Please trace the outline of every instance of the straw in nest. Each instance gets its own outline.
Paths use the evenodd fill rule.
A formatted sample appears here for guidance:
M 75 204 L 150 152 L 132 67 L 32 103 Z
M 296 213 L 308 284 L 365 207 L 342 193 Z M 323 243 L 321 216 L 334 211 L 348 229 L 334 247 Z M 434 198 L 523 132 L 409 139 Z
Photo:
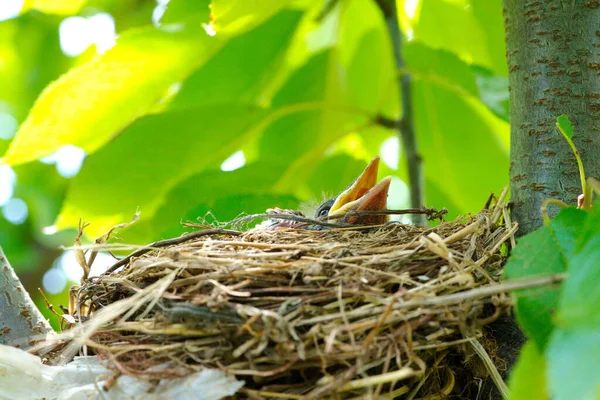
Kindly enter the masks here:
M 473 380 L 491 373 L 501 389 L 505 389 L 494 364 L 494 345 L 482 328 L 498 317 L 510 303 L 504 292 L 510 287 L 497 284 L 517 225 L 510 221 L 504 200 L 505 191 L 494 205 L 474 215 L 426 229 L 397 223 L 367 228 L 335 228 L 327 230 L 255 229 L 244 232 L 219 228 L 203 230 L 136 251 L 102 276 L 85 279 L 73 292 L 76 306 L 72 316 L 73 328 L 58 337 L 69 345 L 56 354 L 67 360 L 83 347 L 104 359 L 115 372 L 152 380 L 185 375 L 206 367 L 222 369 L 247 382 L 238 396 L 249 398 L 297 399 L 345 399 L 382 398 L 432 399 L 450 395 L 468 397 L 477 390 Z

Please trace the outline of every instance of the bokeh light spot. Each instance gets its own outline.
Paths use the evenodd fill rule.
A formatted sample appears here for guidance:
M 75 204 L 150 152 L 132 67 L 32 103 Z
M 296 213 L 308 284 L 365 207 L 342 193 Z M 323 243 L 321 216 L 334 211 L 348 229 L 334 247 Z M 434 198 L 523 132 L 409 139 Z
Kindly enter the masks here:
M 72 178 L 78 173 L 81 168 L 86 155 L 85 151 L 77 146 L 69 145 L 64 145 L 54 153 L 41 159 L 40 161 L 47 164 L 55 164 L 58 172 L 62 176 L 66 178 Z
M 233 171 L 242 167 L 247 163 L 245 157 L 244 152 L 240 150 L 235 152 L 222 163 L 220 167 L 221 171 Z
M 388 203 L 387 205 L 389 209 L 402 209 L 410 207 L 410 192 L 408 187 L 405 182 L 397 177 L 392 177 L 388 197 Z M 406 215 L 392 215 L 389 219 L 400 221 L 406 223 L 410 223 L 411 217 Z
M 16 198 L 12 198 L 5 203 L 2 209 L 2 213 L 5 219 L 9 222 L 15 225 L 19 225 L 26 221 L 28 214 L 28 208 L 26 203 L 22 199 Z
M 52 268 L 44 273 L 42 280 L 42 284 L 45 291 L 51 294 L 56 294 L 61 293 L 65 289 L 67 282 L 67 278 L 65 274 L 61 269 L 56 268 Z
M 96 45 L 97 52 L 102 53 L 114 46 L 116 38 L 116 31 L 114 18 L 109 13 L 99 13 L 89 17 L 74 16 L 65 18 L 59 25 L 59 36 L 61 49 L 65 55 L 73 57 L 81 54 L 92 44 Z
M 59 269 L 64 273 L 68 280 L 75 282 L 79 282 L 83 274 L 82 268 L 76 260 L 74 250 L 68 250 L 56 259 L 53 266 Z M 97 276 L 105 272 L 108 267 L 114 264 L 116 261 L 111 255 L 105 252 L 98 252 L 90 270 L 90 276 Z M 86 261 L 89 257 L 86 253 Z
M 156 0 L 157 4 L 153 10 L 152 17 L 152 21 L 155 26 L 160 26 L 161 20 L 168 6 L 169 0 Z
M 20 14 L 21 9 L 22 9 L 24 4 L 24 0 L 0 0 L 0 21 L 2 21 L 16 17 Z
M 6 204 L 11 198 L 13 194 L 14 190 L 14 186 L 16 182 L 16 175 L 14 171 L 10 166 L 6 165 L 0 165 L 0 206 Z
M 419 4 L 419 0 L 405 0 L 404 6 L 405 10 L 406 13 L 409 18 L 412 19 L 415 17 L 416 11 Z
M 390 168 L 395 170 L 398 169 L 399 162 L 400 148 L 400 144 L 398 136 L 390 136 L 389 138 L 383 141 L 380 147 L 380 153 L 382 161 Z
M 13 138 L 18 128 L 18 123 L 16 119 L 12 115 L 5 113 L 0 112 L 0 139 L 9 140 Z

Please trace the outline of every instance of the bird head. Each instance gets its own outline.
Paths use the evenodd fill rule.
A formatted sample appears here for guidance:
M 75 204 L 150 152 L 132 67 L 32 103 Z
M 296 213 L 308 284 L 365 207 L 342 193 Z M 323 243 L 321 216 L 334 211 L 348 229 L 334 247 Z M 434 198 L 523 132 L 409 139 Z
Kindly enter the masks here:
M 326 201 L 319 206 L 315 214 L 315 218 L 325 218 L 329 219 L 334 216 L 339 216 L 347 213 L 351 211 L 375 211 L 387 209 L 387 199 L 391 177 L 386 177 L 377 184 L 377 176 L 379 161 L 379 156 L 372 160 L 361 174 L 343 191 L 337 196 Z M 387 215 L 350 215 L 335 220 L 352 224 L 373 225 L 381 224 L 389 220 Z

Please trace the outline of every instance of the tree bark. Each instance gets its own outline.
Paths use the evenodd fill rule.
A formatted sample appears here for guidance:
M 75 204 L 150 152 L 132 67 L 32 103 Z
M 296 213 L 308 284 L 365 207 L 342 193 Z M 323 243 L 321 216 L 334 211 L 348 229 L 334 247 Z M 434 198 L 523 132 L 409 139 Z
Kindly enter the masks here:
M 511 182 L 512 216 L 519 224 L 518 236 L 522 236 L 542 226 L 541 203 L 545 198 L 557 198 L 569 204 L 576 204 L 581 188 L 577 162 L 568 145 L 555 127 L 556 117 L 566 113 L 573 123 L 575 131 L 573 140 L 581 155 L 587 176 L 599 177 L 600 129 L 600 0 L 504 0 L 505 22 L 510 98 L 511 140 Z M 489 327 L 499 346 L 497 354 L 507 362 L 508 368 L 502 375 L 506 380 L 526 339 L 513 318 L 504 317 Z M 481 398 L 500 400 L 501 396 L 490 382 L 485 383 Z M 559 210 L 551 208 L 550 215 L 555 215 Z
M 42 339 L 49 333 L 53 331 L 47 320 L 43 316 L 37 308 L 29 295 L 22 285 L 9 263 L 0 246 L 0 344 L 9 345 L 26 349 L 31 346 L 34 341 Z
M 555 127 L 556 118 L 562 114 L 567 114 L 573 123 L 575 132 L 573 140 L 581 155 L 587 176 L 599 177 L 600 131 L 600 0 L 504 0 L 507 56 L 509 70 L 511 134 L 511 193 L 513 204 L 513 218 L 519 222 L 519 235 L 527 234 L 542 225 L 540 205 L 545 198 L 557 198 L 569 204 L 575 204 L 581 188 L 576 160 L 568 146 Z M 554 215 L 558 210 L 554 208 L 549 215 Z

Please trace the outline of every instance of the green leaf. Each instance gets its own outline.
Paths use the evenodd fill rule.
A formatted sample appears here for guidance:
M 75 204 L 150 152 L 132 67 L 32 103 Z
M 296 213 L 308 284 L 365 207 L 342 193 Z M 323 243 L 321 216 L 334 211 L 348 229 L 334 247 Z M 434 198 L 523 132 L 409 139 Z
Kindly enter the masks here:
M 511 374 L 509 384 L 509 400 L 548 400 L 549 398 L 546 387 L 546 362 L 543 355 L 533 341 L 528 341 L 522 349 L 518 361 Z
M 56 17 L 38 13 L 26 13 L 17 18 L 0 23 L 0 54 L 2 54 L 2 63 L 0 67 L 1 96 L 0 107 L 0 112 L 7 112 L 13 115 L 20 123 L 24 120 L 35 99 L 46 85 L 57 78 L 72 62 L 60 51 L 58 28 L 60 20 Z
M 568 266 L 575 253 L 577 240 L 583 229 L 588 213 L 574 208 L 565 208 L 552 220 L 550 225 L 541 228 L 521 238 L 511 257 L 505 267 L 506 278 L 513 279 L 536 276 L 567 271 Z M 540 289 L 520 291 L 516 293 L 516 307 L 519 321 L 530 338 L 543 350 L 546 346 L 550 335 L 555 328 L 554 315 L 559 304 L 560 289 L 544 288 Z
M 498 192 L 507 184 L 508 156 L 508 141 L 509 127 L 507 123 L 497 118 L 477 99 L 457 92 L 450 88 L 421 80 L 415 77 L 413 88 L 416 132 L 421 154 L 425 164 L 425 180 L 435 183 L 439 191 L 445 194 L 444 198 L 429 196 L 426 200 L 429 206 L 447 207 L 443 202 L 448 200 L 457 205 L 457 209 L 449 209 L 451 218 L 457 214 L 471 212 L 482 207 L 491 192 Z M 473 165 L 486 166 L 495 166 L 492 168 L 474 168 Z
M 288 81 L 276 95 L 272 103 L 282 112 L 282 117 L 269 126 L 262 135 L 259 145 L 259 153 L 261 158 L 280 169 L 281 177 L 275 187 L 277 191 L 288 192 L 292 191 L 304 199 L 312 194 L 307 189 L 305 183 L 326 151 L 335 141 L 352 132 L 351 126 L 355 126 L 357 119 L 367 120 L 369 116 L 357 112 L 356 107 L 345 105 L 345 94 L 341 88 L 341 80 L 343 76 L 337 68 L 337 59 L 334 51 L 325 51 L 311 58 L 308 63 L 293 74 Z
M 469 10 L 449 2 L 436 0 L 421 0 L 419 17 L 413 27 L 414 31 L 414 39 L 421 41 L 431 47 L 445 49 L 454 53 L 470 64 L 478 64 L 493 69 L 494 65 L 487 46 L 485 29 Z
M 557 247 L 562 253 L 563 257 L 567 262 L 573 258 L 577 249 L 577 244 L 582 236 L 589 228 L 585 229 L 589 224 L 589 213 L 583 210 L 572 207 L 563 208 L 555 218 L 551 220 L 550 228 L 555 239 Z
M 356 50 L 351 59 L 347 71 L 348 101 L 357 106 L 376 114 L 383 113 L 388 116 L 394 116 L 397 112 L 399 103 L 397 85 L 398 80 L 392 58 L 392 54 L 389 48 L 390 44 L 383 32 L 376 30 L 371 30 L 358 40 L 358 44 L 354 44 Z M 374 58 L 379 61 L 374 63 Z
M 152 218 L 136 224 L 120 234 L 126 242 L 149 242 L 161 238 L 166 238 L 178 236 L 186 230 L 180 225 L 178 221 L 188 221 L 197 222 L 197 218 L 205 216 L 209 210 L 218 221 L 228 221 L 244 213 L 264 213 L 267 208 L 276 206 L 295 209 L 298 205 L 298 200 L 288 194 L 272 193 L 272 187 L 279 177 L 279 171 L 264 164 L 254 163 L 230 172 L 210 169 L 194 175 L 182 181 L 172 188 L 166 196 L 163 203 L 158 209 Z
M 270 84 L 276 70 L 280 65 L 285 51 L 290 41 L 302 14 L 298 11 L 286 11 L 280 13 L 252 31 L 232 39 L 208 62 L 201 68 L 193 73 L 183 84 L 180 91 L 170 105 L 169 108 L 180 108 L 219 103 L 242 102 L 253 103 Z
M 598 265 L 598 260 L 600 260 L 600 232 L 597 232 L 569 261 L 569 274 L 568 279 L 564 282 L 562 292 L 557 318 L 557 323 L 562 327 L 584 327 L 600 329 L 600 313 L 597 312 L 600 307 L 600 272 Z
M 590 329 L 581 328 L 558 330 L 552 335 L 546 354 L 548 364 L 547 377 L 550 389 L 550 395 L 553 400 L 598 400 L 600 393 L 600 368 L 598 368 L 598 354 L 600 354 L 600 329 L 596 328 Z
M 229 0 L 212 0 L 211 5 L 211 23 L 212 27 L 217 34 L 222 34 L 229 35 L 242 33 L 258 25 L 275 14 L 283 8 L 292 3 L 292 0 L 247 0 L 243 1 Z
M 482 102 L 496 115 L 506 121 L 509 121 L 509 102 L 508 79 L 507 77 L 495 75 L 486 69 L 477 67 L 472 67 L 476 77 L 477 86 L 479 91 L 479 96 Z
M 503 2 L 499 0 L 470 0 L 473 15 L 483 29 L 486 50 L 487 50 L 491 64 L 488 66 L 496 75 L 506 77 L 508 74 L 508 69 L 506 61 L 505 32 L 504 28 L 503 7 Z M 464 12 L 468 12 L 471 10 L 467 7 Z
M 142 211 L 141 221 L 151 217 L 162 203 L 166 194 L 183 179 L 203 170 L 216 167 L 227 157 L 239 148 L 250 137 L 260 132 L 261 124 L 267 111 L 242 105 L 231 105 L 208 106 L 195 109 L 172 111 L 139 119 L 109 145 L 87 158 L 83 167 L 70 186 L 64 206 L 56 223 L 61 228 L 76 226 L 79 218 L 94 222 L 86 232 L 92 237 L 101 234 L 113 225 L 130 219 L 138 206 Z M 190 198 L 190 203 L 199 201 Z
M 422 43 L 412 41 L 406 43 L 404 47 L 404 52 L 409 71 L 419 80 L 435 83 L 450 89 L 459 91 L 462 94 L 478 97 L 478 90 L 474 75 L 469 66 L 454 54 L 446 50 L 431 48 Z
M 573 136 L 573 127 L 571 122 L 566 114 L 561 114 L 557 119 L 556 125 L 560 131 L 566 138 L 571 139 Z
M 375 1 L 350 0 L 339 2 L 339 21 L 334 21 L 339 27 L 337 34 L 338 40 L 335 50 L 339 55 L 340 68 L 347 69 L 347 82 L 349 101 L 364 109 L 390 116 L 398 113 L 398 75 L 391 46 L 391 42 L 382 13 Z M 325 38 L 333 36 L 323 32 Z M 333 10 L 331 17 L 336 16 Z
M 159 20 L 159 24 L 174 24 L 184 22 L 189 19 L 193 15 L 199 21 L 208 22 L 210 13 L 210 0 L 170 0 L 166 5 L 166 10 Z
M 76 145 L 90 152 L 95 151 L 135 119 L 147 113 L 160 99 L 171 84 L 185 78 L 189 73 L 208 60 L 222 43 L 194 29 L 185 29 L 174 32 L 146 28 L 123 34 L 115 47 L 96 59 L 72 70 L 47 87 L 35 103 L 27 119 L 22 125 L 5 156 L 4 162 L 15 165 L 31 161 L 49 154 L 66 144 Z
M 506 278 L 515 279 L 553 273 L 565 272 L 567 268 L 565 260 L 557 248 L 555 239 L 550 228 L 545 226 L 520 239 L 509 260 L 505 267 Z M 518 320 L 526 333 L 541 349 L 545 347 L 554 328 L 552 316 L 558 303 L 559 295 L 559 289 L 543 288 L 519 291 L 515 294 Z
M 572 221 L 565 221 L 564 225 L 570 229 L 569 240 L 561 240 L 561 248 L 568 257 L 568 278 L 563 284 L 555 322 L 557 327 L 552 336 L 546 353 L 549 366 L 548 375 L 552 398 L 557 400 L 568 399 L 597 399 L 600 394 L 600 371 L 597 367 L 597 356 L 600 352 L 600 318 L 598 311 L 600 304 L 600 288 L 598 284 L 600 277 L 598 262 L 600 258 L 600 208 L 595 203 L 585 221 L 582 216 L 583 210 L 564 209 L 555 220 L 568 211 Z

